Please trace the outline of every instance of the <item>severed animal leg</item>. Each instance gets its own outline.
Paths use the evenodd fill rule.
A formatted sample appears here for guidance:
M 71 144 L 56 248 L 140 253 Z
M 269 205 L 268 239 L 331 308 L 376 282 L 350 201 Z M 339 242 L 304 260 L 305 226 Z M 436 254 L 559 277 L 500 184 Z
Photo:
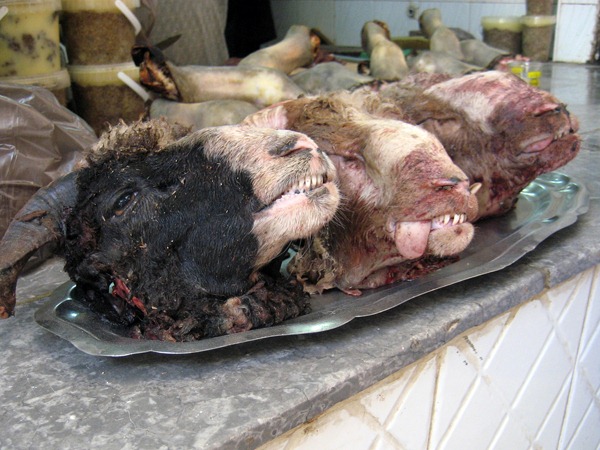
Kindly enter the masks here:
M 401 79 L 407 75 L 409 70 L 404 54 L 401 48 L 391 40 L 389 29 L 386 23 L 379 21 L 370 21 L 365 23 L 361 31 L 361 39 L 363 50 L 370 56 L 370 75 L 375 78 L 383 80 L 397 80 Z
M 313 62 L 317 54 L 320 44 L 320 40 L 318 36 L 312 32 L 308 27 L 301 25 L 294 25 L 290 27 L 283 40 L 270 46 L 258 50 L 250 54 L 241 60 L 238 65 L 246 67 L 265 67 L 279 70 L 287 74 L 291 73 L 296 69 L 307 66 Z

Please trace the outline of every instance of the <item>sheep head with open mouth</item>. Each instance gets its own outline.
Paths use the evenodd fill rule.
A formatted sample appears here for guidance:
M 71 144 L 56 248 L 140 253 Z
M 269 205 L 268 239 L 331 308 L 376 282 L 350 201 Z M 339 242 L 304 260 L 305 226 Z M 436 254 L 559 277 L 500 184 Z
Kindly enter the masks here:
M 336 166 L 343 200 L 337 216 L 320 232 L 318 238 L 308 240 L 288 266 L 289 271 L 303 281 L 309 292 L 337 287 L 348 293 L 359 294 L 359 289 L 372 288 L 421 275 L 464 250 L 473 237 L 473 227 L 470 221 L 477 214 L 477 203 L 464 172 L 453 163 L 438 140 L 432 134 L 415 126 L 399 121 L 378 118 L 354 108 L 350 94 L 339 93 L 323 96 L 292 100 L 261 111 L 247 118 L 245 123 L 295 130 L 311 136 L 322 150 L 326 152 Z
M 307 300 L 289 292 L 274 299 L 260 285 L 260 269 L 278 256 L 290 241 L 313 235 L 333 217 L 339 201 L 335 170 L 331 162 L 312 140 L 297 132 L 237 126 L 209 128 L 181 138 L 162 134 L 162 121 L 116 127 L 105 135 L 87 159 L 88 165 L 35 196 L 10 226 L 0 246 L 0 313 L 6 317 L 12 313 L 14 306 L 14 286 L 20 267 L 31 251 L 48 241 L 59 241 L 66 260 L 66 270 L 91 304 L 108 305 L 116 319 L 131 323 L 136 316 L 156 324 L 164 315 L 187 334 L 201 337 L 234 332 L 271 324 L 302 313 L 306 307 Z M 187 338 L 170 334 L 158 338 Z M 23 248 L 23 241 L 32 242 L 31 248 Z

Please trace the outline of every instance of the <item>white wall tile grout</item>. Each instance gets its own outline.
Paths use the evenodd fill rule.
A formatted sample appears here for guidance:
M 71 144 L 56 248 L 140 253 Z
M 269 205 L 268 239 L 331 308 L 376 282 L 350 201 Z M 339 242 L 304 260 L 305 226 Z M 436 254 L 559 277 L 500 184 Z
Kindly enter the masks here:
M 438 421 L 439 411 L 438 409 L 441 386 L 440 379 L 441 369 L 444 362 L 443 357 L 444 353 L 438 352 L 433 360 L 436 366 L 435 385 L 434 383 L 433 400 L 431 405 L 429 429 L 426 444 L 426 448 L 428 449 L 432 448 L 432 437 L 434 434 L 435 425 Z
M 576 386 L 575 380 L 576 374 L 580 353 L 582 346 L 582 339 L 585 327 L 585 326 L 582 322 L 581 330 L 579 334 L 578 346 L 577 347 L 576 352 L 573 363 L 574 368 L 573 373 L 569 387 L 569 394 L 567 400 L 567 405 L 565 413 L 565 419 L 568 411 L 572 401 L 574 401 L 574 390 Z M 560 445 L 564 438 L 566 431 L 566 426 L 567 422 L 564 419 L 561 429 L 561 433 L 559 439 L 559 448 L 567 448 Z M 589 308 L 589 306 L 591 299 L 591 291 L 592 290 L 588 289 L 587 303 L 586 308 L 586 312 Z M 587 280 L 581 277 L 578 284 Z M 576 289 L 574 292 L 577 293 Z M 575 297 L 573 295 L 571 298 Z
M 573 378 L 573 372 L 572 369 L 569 373 L 568 379 L 569 381 L 563 384 L 561 391 L 559 392 L 551 406 L 550 410 L 551 412 L 557 410 L 560 405 L 562 399 L 567 396 L 570 390 Z M 539 443 L 542 439 L 542 434 L 545 429 L 552 418 L 551 414 L 547 414 L 542 423 L 538 429 L 533 440 L 532 445 L 533 448 L 543 448 L 545 447 Z M 563 410 L 561 416 L 562 417 L 561 422 L 562 424 L 564 422 L 564 418 L 566 414 L 566 410 Z M 556 438 L 555 444 L 558 445 L 560 434 L 560 430 L 557 431 L 558 436 Z
M 597 333 L 600 332 L 600 324 L 596 321 L 591 312 L 594 305 L 597 305 L 600 300 L 600 268 L 597 267 L 594 272 L 589 290 L 587 301 L 585 318 L 581 328 L 580 341 L 575 359 L 573 380 L 571 384 L 571 387 L 566 409 L 567 413 L 573 411 L 572 403 L 577 401 L 575 389 L 580 388 L 579 379 L 583 378 L 585 387 L 589 392 L 591 400 L 588 409 L 596 402 L 596 408 L 600 410 L 600 405 L 598 392 L 594 393 L 595 390 L 585 373 L 585 367 L 582 367 L 581 361 L 585 356 L 589 343 L 593 341 L 593 331 L 588 335 L 588 330 L 592 329 Z M 571 436 L 567 436 L 568 431 L 566 428 L 569 422 L 565 416 L 560 438 L 560 448 L 570 448 L 570 442 L 577 436 L 577 428 Z M 580 421 L 578 428 L 581 427 L 584 421 Z
M 591 399 L 585 412 L 583 418 L 576 427 L 572 437 L 566 444 L 564 447 L 562 446 L 559 448 L 572 449 L 577 449 L 577 445 L 574 443 L 580 436 L 584 431 L 587 424 L 586 418 L 593 413 L 594 402 Z

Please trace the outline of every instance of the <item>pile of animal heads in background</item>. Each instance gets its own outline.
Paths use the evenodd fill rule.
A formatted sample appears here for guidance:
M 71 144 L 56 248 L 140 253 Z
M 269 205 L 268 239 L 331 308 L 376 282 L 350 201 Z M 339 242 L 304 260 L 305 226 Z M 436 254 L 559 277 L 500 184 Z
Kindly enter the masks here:
M 351 92 L 345 91 L 288 101 L 247 117 L 246 123 L 286 128 L 306 133 L 328 154 L 336 166 L 341 190 L 345 202 L 336 220 L 322 230 L 319 237 L 301 248 L 289 268 L 312 292 L 335 287 L 350 293 L 420 276 L 443 265 L 467 247 L 473 235 L 473 221 L 504 214 L 513 208 L 522 189 L 540 174 L 556 169 L 571 160 L 579 150 L 578 124 L 558 100 L 546 92 L 533 88 L 510 74 L 490 71 L 455 78 L 425 75 L 394 83 L 366 85 Z
M 473 225 L 469 222 L 477 217 L 477 201 L 466 174 L 454 164 L 438 140 L 429 132 L 402 121 L 378 117 L 354 106 L 352 94 L 340 93 L 335 95 L 291 101 L 248 117 L 245 122 L 258 126 L 279 126 L 312 135 L 319 147 L 329 155 L 337 169 L 343 204 L 337 218 L 300 249 L 288 268 L 312 292 L 337 287 L 348 293 L 359 294 L 358 289 L 371 288 L 416 276 L 415 269 L 428 258 L 440 259 L 456 255 L 466 248 L 473 236 Z
M 474 232 L 472 221 L 509 212 L 523 187 L 532 179 L 569 161 L 578 152 L 577 124 L 555 98 L 505 73 L 489 72 L 456 78 L 414 79 L 411 84 L 399 83 L 290 100 L 248 116 L 243 124 L 208 128 L 188 134 L 159 120 L 116 127 L 102 137 L 83 168 L 37 194 L 10 226 L 0 248 L 2 315 L 11 315 L 14 305 L 14 288 L 19 270 L 31 252 L 50 241 L 58 242 L 67 262 L 65 267 L 91 304 L 104 306 L 106 314 L 126 323 L 145 323 L 141 336 L 177 340 L 218 335 L 273 324 L 305 312 L 308 305 L 302 290 L 313 293 L 336 287 L 350 293 L 420 276 L 449 262 L 469 245 Z M 292 242 L 298 242 L 296 258 L 288 264 L 295 279 L 281 281 L 267 277 L 263 269 L 273 261 L 277 272 L 281 252 Z
M 418 277 L 454 261 L 473 239 L 475 221 L 503 214 L 512 209 L 521 190 L 539 175 L 568 163 L 579 151 L 578 124 L 559 100 L 505 72 L 487 71 L 456 77 L 438 74 L 406 74 L 403 61 L 397 67 L 403 79 L 385 83 L 362 79 L 359 87 L 309 95 L 284 73 L 295 65 L 282 55 L 292 55 L 297 61 L 312 61 L 316 42 L 306 27 L 294 28 L 274 51 L 255 55 L 233 68 L 178 68 L 163 61 L 157 65 L 141 50 L 142 73 L 174 77 L 172 95 L 180 100 L 207 103 L 222 99 L 225 74 L 266 85 L 269 97 L 252 98 L 252 108 L 233 120 L 240 124 L 198 128 L 195 132 L 162 118 L 114 127 L 104 134 L 78 170 L 37 193 L 13 221 L 0 245 L 0 316 L 7 317 L 14 313 L 16 280 L 31 253 L 53 241 L 83 299 L 109 319 L 132 327 L 132 335 L 150 339 L 191 340 L 272 325 L 309 311 L 309 294 L 336 288 L 356 296 L 363 290 Z M 373 57 L 391 51 L 387 36 L 374 21 L 363 28 L 363 38 Z M 293 277 L 281 277 L 280 266 L 291 244 L 297 253 L 287 266 Z M 248 86 L 241 85 L 240 97 L 227 100 L 248 103 Z M 214 81 L 214 90 L 207 93 L 206 79 Z

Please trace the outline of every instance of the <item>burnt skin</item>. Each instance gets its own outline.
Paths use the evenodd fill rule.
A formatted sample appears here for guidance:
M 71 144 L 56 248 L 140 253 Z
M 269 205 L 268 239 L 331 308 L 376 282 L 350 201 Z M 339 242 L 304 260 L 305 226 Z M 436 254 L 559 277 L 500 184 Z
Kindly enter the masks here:
M 291 240 L 311 237 L 334 216 L 339 200 L 334 166 L 313 141 L 300 133 L 233 126 L 209 128 L 182 138 L 170 132 L 165 121 L 116 126 L 102 137 L 81 168 L 66 177 L 61 188 L 55 187 L 32 200 L 22 216 L 34 221 L 26 226 L 19 220 L 9 226 L 7 234 L 11 239 L 28 241 L 28 234 L 40 234 L 38 242 L 56 241 L 58 250 L 66 259 L 66 270 L 77 285 L 77 294 L 108 319 L 139 327 L 138 332 L 145 337 L 183 340 L 271 325 L 304 312 L 308 309 L 307 299 L 294 283 L 270 278 L 260 270 L 278 256 Z M 10 293 L 0 304 L 7 316 L 12 313 L 15 286 L 18 272 L 32 251 L 28 246 L 20 253 L 2 254 L 3 273 L 1 291 Z M 38 225 L 36 217 L 47 218 L 53 223 Z M 11 249 L 14 243 L 1 242 L 0 248 Z M 157 323 L 165 333 L 157 333 Z M 66 189 L 69 195 L 59 194 Z
M 160 50 L 154 47 L 139 47 L 134 49 L 134 61 L 137 57 L 136 63 L 140 68 L 140 80 L 142 84 L 152 91 L 157 93 L 168 100 L 181 101 L 181 95 L 174 81 L 163 54 Z
M 277 255 L 290 240 L 310 236 L 333 217 L 338 199 L 333 166 L 312 141 L 298 133 L 230 128 L 208 129 L 179 140 L 160 153 L 140 154 L 122 154 L 117 158 L 109 158 L 83 170 L 78 176 L 79 198 L 67 221 L 67 236 L 65 248 L 66 268 L 72 279 L 85 289 L 107 292 L 117 278 L 150 310 L 177 310 L 185 298 L 197 298 L 206 294 L 221 296 L 239 295 L 248 290 L 256 278 L 253 273 Z M 288 194 L 297 181 L 320 176 L 318 183 L 306 187 L 304 192 Z M 107 190 L 107 182 L 120 188 Z

